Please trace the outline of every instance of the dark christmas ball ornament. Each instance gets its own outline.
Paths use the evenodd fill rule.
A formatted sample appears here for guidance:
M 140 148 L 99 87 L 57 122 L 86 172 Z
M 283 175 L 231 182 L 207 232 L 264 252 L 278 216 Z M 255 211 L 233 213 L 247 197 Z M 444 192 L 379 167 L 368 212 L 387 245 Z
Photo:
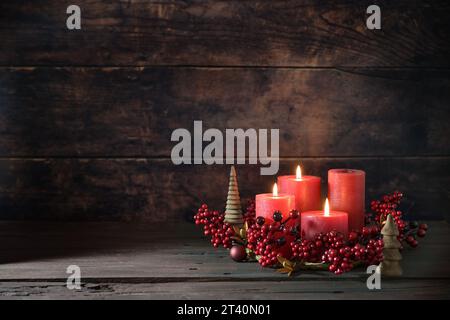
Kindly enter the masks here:
M 240 245 L 234 245 L 230 250 L 230 257 L 235 261 L 239 262 L 245 260 L 247 256 L 246 251 L 244 246 Z
M 277 222 L 281 221 L 283 217 L 282 218 L 282 214 L 280 210 L 279 212 L 278 210 L 274 212 L 273 215 L 273 220 Z
M 256 221 L 258 225 L 262 226 L 265 222 L 265 221 L 264 217 L 258 216 L 260 217 L 257 217 Z

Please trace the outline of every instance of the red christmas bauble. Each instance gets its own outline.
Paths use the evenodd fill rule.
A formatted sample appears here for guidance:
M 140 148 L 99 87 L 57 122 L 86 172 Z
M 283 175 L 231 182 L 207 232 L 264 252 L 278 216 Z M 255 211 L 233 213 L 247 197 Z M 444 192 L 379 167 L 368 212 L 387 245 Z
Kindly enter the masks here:
M 244 246 L 240 245 L 234 245 L 230 250 L 230 257 L 235 261 L 239 262 L 245 260 L 247 256 L 246 251 Z

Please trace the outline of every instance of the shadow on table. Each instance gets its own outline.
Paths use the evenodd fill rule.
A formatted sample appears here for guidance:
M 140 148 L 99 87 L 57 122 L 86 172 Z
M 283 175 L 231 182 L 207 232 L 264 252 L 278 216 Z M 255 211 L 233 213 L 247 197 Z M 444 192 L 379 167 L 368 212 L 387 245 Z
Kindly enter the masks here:
M 163 230 L 154 225 L 142 224 L 144 225 L 116 222 L 81 222 L 77 223 L 39 222 L 0 222 L 0 264 L 56 258 L 82 256 L 94 254 L 117 253 L 143 249 L 150 250 L 156 250 L 166 244 L 176 242 L 183 246 L 183 240 L 194 235 L 193 226 L 188 224 L 184 226 L 167 226 Z

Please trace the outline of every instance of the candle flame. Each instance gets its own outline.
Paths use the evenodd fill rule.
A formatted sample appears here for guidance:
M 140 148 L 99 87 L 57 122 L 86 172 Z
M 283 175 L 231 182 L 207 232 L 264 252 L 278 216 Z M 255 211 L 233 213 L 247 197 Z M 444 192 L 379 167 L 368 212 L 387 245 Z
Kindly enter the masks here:
M 300 180 L 302 177 L 302 173 L 300 165 L 298 165 L 296 171 L 296 179 Z
M 330 215 L 330 211 L 328 198 L 327 197 L 325 202 L 324 209 L 324 214 L 325 216 L 329 216 Z
M 273 196 L 276 197 L 278 196 L 278 190 L 277 183 L 274 183 L 273 188 Z

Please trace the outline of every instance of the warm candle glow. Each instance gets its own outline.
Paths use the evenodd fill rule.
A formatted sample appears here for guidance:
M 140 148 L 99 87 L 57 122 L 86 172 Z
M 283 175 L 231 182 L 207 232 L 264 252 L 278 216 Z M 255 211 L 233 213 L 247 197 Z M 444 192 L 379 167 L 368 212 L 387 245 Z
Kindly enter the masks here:
M 327 197 L 325 202 L 324 209 L 324 214 L 325 216 L 329 216 L 330 215 L 329 202 Z
M 277 197 L 278 195 L 278 190 L 277 183 L 275 183 L 273 187 L 273 197 Z
M 296 179 L 300 180 L 302 177 L 302 173 L 300 165 L 298 165 L 296 171 Z

